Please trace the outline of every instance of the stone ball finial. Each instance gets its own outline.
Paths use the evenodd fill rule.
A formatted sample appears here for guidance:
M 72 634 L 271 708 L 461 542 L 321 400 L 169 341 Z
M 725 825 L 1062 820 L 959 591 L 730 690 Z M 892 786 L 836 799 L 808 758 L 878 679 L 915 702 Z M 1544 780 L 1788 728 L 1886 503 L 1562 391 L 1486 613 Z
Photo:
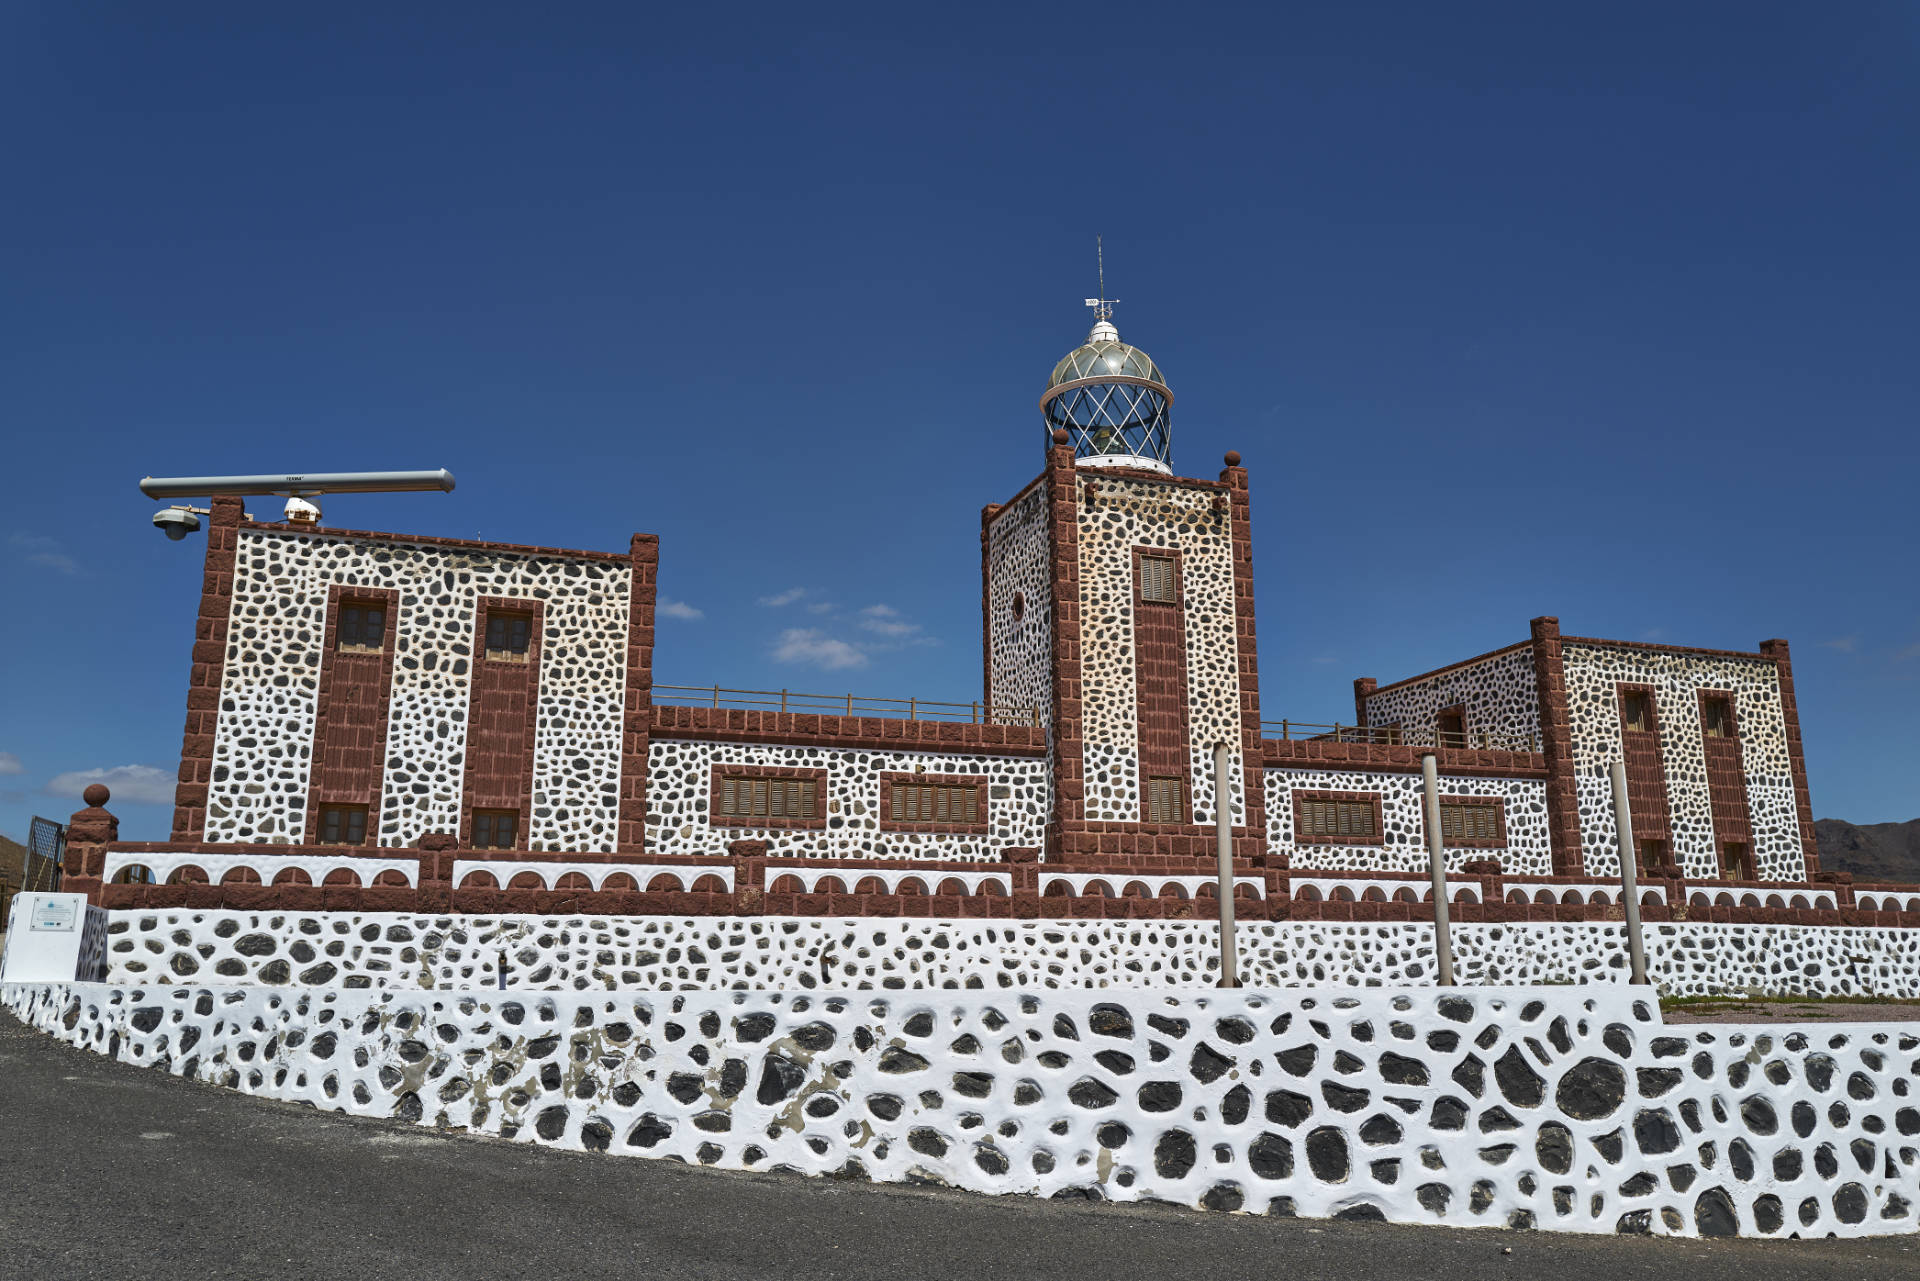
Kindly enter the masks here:
M 110 790 L 106 785 L 97 782 L 89 785 L 83 791 L 82 798 L 88 806 L 97 808 L 104 806 L 111 796 Z
M 1224 457 L 1224 462 L 1227 467 L 1238 467 L 1241 463 L 1241 454 L 1236 450 L 1228 450 Z
M 1055 428 L 1052 431 L 1051 436 L 1052 442 L 1056 445 L 1066 445 L 1069 440 L 1068 432 L 1063 428 Z

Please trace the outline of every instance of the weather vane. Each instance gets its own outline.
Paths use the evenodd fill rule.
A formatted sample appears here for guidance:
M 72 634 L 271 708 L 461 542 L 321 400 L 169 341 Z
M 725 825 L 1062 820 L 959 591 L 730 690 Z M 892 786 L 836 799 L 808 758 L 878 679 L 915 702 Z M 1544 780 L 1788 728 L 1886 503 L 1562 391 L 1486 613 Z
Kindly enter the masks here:
M 1110 321 L 1113 307 L 1120 300 L 1106 298 L 1104 287 L 1104 266 L 1102 236 L 1096 235 L 1097 262 L 1099 275 L 1099 297 L 1085 299 L 1085 305 L 1095 309 L 1096 321 Z

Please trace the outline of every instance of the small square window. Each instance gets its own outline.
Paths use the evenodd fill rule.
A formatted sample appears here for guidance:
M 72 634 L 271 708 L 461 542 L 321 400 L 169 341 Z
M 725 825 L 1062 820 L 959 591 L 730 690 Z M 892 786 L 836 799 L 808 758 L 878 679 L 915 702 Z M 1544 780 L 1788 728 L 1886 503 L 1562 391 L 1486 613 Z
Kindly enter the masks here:
M 528 661 L 532 631 L 532 614 L 523 612 L 489 611 L 487 617 L 485 649 L 485 657 L 490 660 L 503 661 Z
M 319 815 L 319 843 L 329 845 L 364 845 L 366 841 L 366 829 L 369 810 L 366 805 L 321 805 Z
M 1436 718 L 1438 737 L 1437 747 L 1464 747 L 1468 745 L 1465 717 L 1465 711 L 1462 705 L 1440 709 Z
M 1727 880 L 1754 880 L 1751 846 L 1745 843 L 1732 842 L 1721 845 L 1720 877 Z
M 336 649 L 347 652 L 382 652 L 385 647 L 387 608 L 386 602 L 344 599 L 339 603 L 336 633 Z
M 1499 839 L 1499 810 L 1496 802 L 1478 801 L 1442 801 L 1440 805 L 1442 838 L 1448 841 L 1492 842 Z
M 1702 729 L 1704 737 L 1718 739 L 1735 737 L 1734 722 L 1730 700 L 1724 696 L 1712 695 L 1703 697 L 1701 701 Z
M 1140 558 L 1140 594 L 1143 602 L 1177 604 L 1176 578 L 1174 560 L 1171 556 L 1143 554 Z
M 1623 729 L 1632 732 L 1650 732 L 1654 729 L 1652 698 L 1649 692 L 1642 690 L 1629 690 L 1622 693 L 1620 697 L 1621 716 Z
M 471 834 L 471 846 L 475 849 L 515 849 L 518 814 L 516 810 L 475 810 L 472 817 Z
M 1151 823 L 1168 824 L 1182 824 L 1186 822 L 1186 803 L 1184 791 L 1184 780 L 1177 778 L 1148 778 L 1147 783 L 1147 821 Z

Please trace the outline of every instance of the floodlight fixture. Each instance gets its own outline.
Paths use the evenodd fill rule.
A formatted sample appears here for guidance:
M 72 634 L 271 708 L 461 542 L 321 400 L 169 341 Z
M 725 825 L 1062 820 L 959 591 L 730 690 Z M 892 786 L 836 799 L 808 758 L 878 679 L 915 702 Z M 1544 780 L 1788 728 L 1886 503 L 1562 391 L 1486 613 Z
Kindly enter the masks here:
M 317 526 L 322 510 L 312 499 L 331 493 L 452 492 L 456 479 L 445 468 L 436 470 L 158 478 L 149 476 L 140 481 L 140 490 L 150 498 L 183 498 L 222 495 L 280 495 L 286 497 L 285 517 L 291 524 Z M 156 512 L 152 522 L 176 542 L 200 528 L 199 516 L 209 514 L 207 510 L 178 505 Z

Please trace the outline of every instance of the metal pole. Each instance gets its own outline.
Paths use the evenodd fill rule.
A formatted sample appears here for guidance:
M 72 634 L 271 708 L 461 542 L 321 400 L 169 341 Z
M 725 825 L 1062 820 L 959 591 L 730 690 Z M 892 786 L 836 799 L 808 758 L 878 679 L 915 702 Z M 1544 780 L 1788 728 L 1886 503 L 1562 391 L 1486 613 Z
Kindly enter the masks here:
M 1230 748 L 1225 742 L 1216 745 L 1213 752 L 1215 819 L 1217 845 L 1220 946 L 1221 956 L 1219 987 L 1238 988 L 1236 948 L 1234 933 L 1234 891 L 1232 861 L 1232 821 L 1229 786 Z
M 1631 982 L 1639 986 L 1647 983 L 1645 954 L 1641 920 L 1631 815 L 1624 761 L 1616 759 L 1610 769 L 1619 862 L 1621 871 L 1623 902 L 1629 946 Z
M 1438 982 L 1442 986 L 1453 986 L 1455 981 L 1450 939 L 1450 919 L 1437 778 L 1437 760 L 1434 752 L 1426 752 L 1422 757 L 1427 837 L 1434 908 L 1435 944 L 1439 970 Z

